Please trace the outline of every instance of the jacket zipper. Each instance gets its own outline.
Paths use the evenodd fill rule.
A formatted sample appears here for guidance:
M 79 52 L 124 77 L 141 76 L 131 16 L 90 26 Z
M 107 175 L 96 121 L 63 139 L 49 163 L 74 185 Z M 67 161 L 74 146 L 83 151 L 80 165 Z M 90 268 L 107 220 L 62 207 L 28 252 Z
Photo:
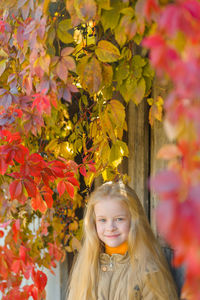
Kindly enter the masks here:
M 113 257 L 111 255 L 110 260 L 110 261 L 109 265 L 112 270 L 113 266 Z

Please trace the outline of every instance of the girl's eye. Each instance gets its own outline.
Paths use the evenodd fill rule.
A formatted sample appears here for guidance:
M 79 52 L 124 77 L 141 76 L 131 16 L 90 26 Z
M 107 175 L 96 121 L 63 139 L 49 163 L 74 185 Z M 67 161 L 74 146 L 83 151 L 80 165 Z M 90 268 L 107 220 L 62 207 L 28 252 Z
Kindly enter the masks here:
M 103 218 L 98 220 L 99 222 L 103 222 L 103 223 L 107 221 L 105 220 L 107 219 Z
M 120 218 L 115 219 L 118 221 L 123 221 L 125 219 L 118 217 Z

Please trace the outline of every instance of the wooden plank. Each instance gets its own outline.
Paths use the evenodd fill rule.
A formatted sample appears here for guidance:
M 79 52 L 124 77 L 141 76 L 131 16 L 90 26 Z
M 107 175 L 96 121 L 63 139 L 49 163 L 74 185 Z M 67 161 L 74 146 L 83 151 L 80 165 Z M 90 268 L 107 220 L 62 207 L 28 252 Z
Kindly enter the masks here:
M 128 175 L 130 178 L 129 186 L 134 189 L 140 199 L 147 214 L 149 217 L 149 210 L 148 187 L 149 161 L 149 135 L 148 112 L 148 106 L 146 100 L 144 100 L 137 106 L 132 102 L 129 103 L 128 112 L 128 145 L 129 149 L 128 168 Z
M 151 177 L 155 176 L 158 172 L 165 169 L 166 167 L 166 162 L 163 160 L 158 160 L 156 156 L 157 156 L 158 151 L 164 144 L 168 143 L 168 140 L 164 131 L 163 127 L 163 123 L 156 121 L 152 129 L 151 130 L 151 151 L 150 149 L 151 155 L 150 154 L 151 158 L 150 166 L 151 170 L 150 171 L 150 175 Z M 150 218 L 151 226 L 155 234 L 157 235 L 157 230 L 155 214 L 155 210 L 159 201 L 157 196 L 155 192 L 151 191 L 150 196 Z

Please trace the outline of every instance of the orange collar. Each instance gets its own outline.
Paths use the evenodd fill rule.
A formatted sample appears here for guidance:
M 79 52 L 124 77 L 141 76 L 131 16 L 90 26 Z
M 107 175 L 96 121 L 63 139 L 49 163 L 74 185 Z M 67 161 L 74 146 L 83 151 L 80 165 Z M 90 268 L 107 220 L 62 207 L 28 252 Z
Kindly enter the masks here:
M 110 247 L 107 245 L 105 245 L 105 253 L 109 254 L 110 255 L 115 254 L 119 254 L 123 255 L 127 252 L 128 248 L 128 242 L 125 242 L 120 245 L 116 247 Z

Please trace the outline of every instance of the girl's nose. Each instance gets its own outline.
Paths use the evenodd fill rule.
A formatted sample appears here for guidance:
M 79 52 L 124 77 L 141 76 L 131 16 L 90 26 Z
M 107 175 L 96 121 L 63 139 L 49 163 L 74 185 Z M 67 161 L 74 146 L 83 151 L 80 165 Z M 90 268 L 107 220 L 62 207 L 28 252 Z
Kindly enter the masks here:
M 109 221 L 107 225 L 108 225 L 107 228 L 108 230 L 112 231 L 116 229 L 116 227 L 115 222 L 111 220 L 112 221 Z

